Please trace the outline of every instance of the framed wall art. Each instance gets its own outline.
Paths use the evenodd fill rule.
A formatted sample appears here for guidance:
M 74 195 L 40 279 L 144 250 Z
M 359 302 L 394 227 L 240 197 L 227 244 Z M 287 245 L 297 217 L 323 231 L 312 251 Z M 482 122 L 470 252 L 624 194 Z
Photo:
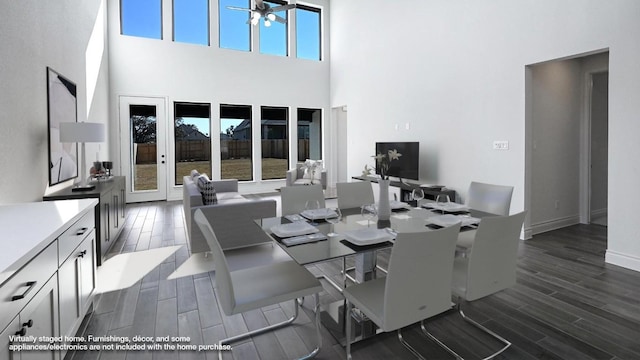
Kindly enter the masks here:
M 48 112 L 49 168 L 49 182 L 50 186 L 74 178 L 78 177 L 78 152 L 76 143 L 60 143 L 60 123 L 67 122 L 77 122 L 77 88 L 75 84 L 52 69 L 47 66 L 47 90 Z

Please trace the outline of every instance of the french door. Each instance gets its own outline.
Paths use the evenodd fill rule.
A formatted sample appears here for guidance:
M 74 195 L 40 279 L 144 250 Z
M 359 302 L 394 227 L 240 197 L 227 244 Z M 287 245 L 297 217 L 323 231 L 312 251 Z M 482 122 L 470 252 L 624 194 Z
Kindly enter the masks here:
M 121 161 L 123 174 L 127 177 L 127 202 L 136 202 L 167 200 L 167 147 L 166 132 L 167 126 L 166 105 L 164 98 L 129 97 L 121 96 L 120 101 Z

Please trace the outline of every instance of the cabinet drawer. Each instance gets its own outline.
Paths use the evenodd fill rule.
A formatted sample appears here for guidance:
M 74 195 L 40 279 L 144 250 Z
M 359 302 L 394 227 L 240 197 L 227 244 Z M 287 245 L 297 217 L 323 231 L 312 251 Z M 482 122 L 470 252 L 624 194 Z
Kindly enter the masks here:
M 88 212 L 61 235 L 58 239 L 58 258 L 59 262 L 57 266 L 61 266 L 64 261 L 70 256 L 73 251 L 91 231 L 95 226 L 94 209 Z
M 3 329 L 15 315 L 19 313 L 22 309 L 29 301 L 42 287 L 45 283 L 58 269 L 57 253 L 57 243 L 55 241 L 44 250 L 36 256 L 25 266 L 15 273 L 15 275 L 0 288 L 0 329 Z

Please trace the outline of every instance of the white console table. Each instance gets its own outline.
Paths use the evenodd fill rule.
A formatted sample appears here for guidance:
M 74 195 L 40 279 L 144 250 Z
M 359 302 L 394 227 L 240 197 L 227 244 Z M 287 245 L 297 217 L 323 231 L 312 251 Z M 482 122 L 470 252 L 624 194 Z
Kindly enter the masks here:
M 12 354 L 9 350 L 9 337 L 14 335 L 56 337 L 74 335 L 92 304 L 96 282 L 95 272 L 96 266 L 95 248 L 96 244 L 94 209 L 98 201 L 94 199 L 81 199 L 7 205 L 0 206 L 0 359 L 10 359 Z M 66 353 L 60 351 L 16 353 L 23 359 L 31 357 L 53 359 L 62 359 Z

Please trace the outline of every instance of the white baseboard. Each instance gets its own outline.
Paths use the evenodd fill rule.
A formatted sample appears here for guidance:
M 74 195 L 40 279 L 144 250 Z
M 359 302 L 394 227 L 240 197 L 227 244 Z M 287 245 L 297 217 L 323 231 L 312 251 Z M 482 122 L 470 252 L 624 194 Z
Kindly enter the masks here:
M 607 215 L 607 208 L 603 208 L 603 209 L 592 210 L 591 213 L 591 218 L 600 216 L 605 215 Z
M 550 220 L 536 224 L 532 224 L 528 229 L 525 229 L 525 238 L 527 239 L 536 234 L 542 233 L 554 230 L 573 225 L 579 224 L 579 215 L 574 215 L 576 216 L 572 216 L 556 219 Z
M 605 262 L 611 264 L 619 266 L 636 271 L 640 271 L 640 257 L 635 256 L 618 252 L 611 250 L 607 250 L 605 257 Z

